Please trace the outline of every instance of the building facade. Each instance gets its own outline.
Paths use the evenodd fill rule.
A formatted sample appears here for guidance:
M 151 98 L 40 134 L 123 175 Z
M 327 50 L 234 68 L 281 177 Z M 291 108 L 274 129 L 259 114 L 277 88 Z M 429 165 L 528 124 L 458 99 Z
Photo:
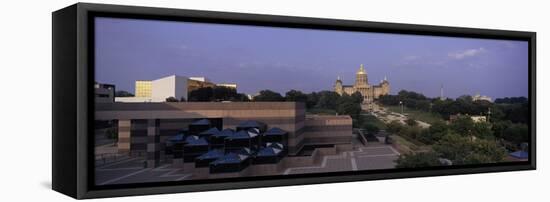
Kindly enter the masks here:
M 389 94 L 390 90 L 390 85 L 386 77 L 377 85 L 370 85 L 368 81 L 368 75 L 362 64 L 356 74 L 356 79 L 354 85 L 343 85 L 342 81 L 339 76 L 335 83 L 334 87 L 334 91 L 340 95 L 346 94 L 350 95 L 354 93 L 359 92 L 363 97 L 365 103 L 371 103 L 375 99 L 383 95 Z
M 95 93 L 95 102 L 98 103 L 111 103 L 115 101 L 115 86 L 111 84 L 105 84 L 95 83 L 94 89 Z
M 179 100 L 183 98 L 186 100 L 188 95 L 189 79 L 186 77 L 175 75 L 169 76 L 150 81 L 146 80 L 139 80 L 135 82 L 135 97 L 116 97 L 114 102 L 165 102 L 167 98 L 171 97 L 175 98 Z
M 328 144 L 335 145 L 351 143 L 352 133 L 352 121 L 350 116 L 312 116 L 306 115 L 304 103 L 288 102 L 235 102 L 231 103 L 213 102 L 184 102 L 174 103 L 167 102 L 163 103 L 96 103 L 96 120 L 103 121 L 118 121 L 118 147 L 120 152 L 137 151 L 145 151 L 148 144 L 158 144 L 182 130 L 198 119 L 206 119 L 220 124 L 221 128 L 235 128 L 244 121 L 256 121 L 264 123 L 271 127 L 276 127 L 288 132 L 288 150 L 290 155 L 298 153 L 305 145 Z M 161 136 L 154 142 L 149 142 L 148 136 Z M 151 130 L 153 125 L 156 130 Z
M 165 77 L 154 80 L 139 80 L 135 81 L 135 96 L 131 97 L 118 97 L 114 98 L 114 102 L 127 102 L 131 103 L 140 102 L 165 102 L 168 97 L 173 97 L 179 100 L 187 100 L 189 93 L 195 90 L 203 88 L 213 88 L 217 86 L 221 86 L 231 88 L 237 90 L 237 83 L 225 83 L 215 84 L 205 77 L 187 77 L 175 75 Z
M 473 96 L 472 97 L 472 101 L 483 101 L 492 102 L 492 98 L 488 96 L 482 95 L 480 95 L 479 93 Z
M 216 86 L 223 87 L 231 88 L 236 90 L 237 88 L 237 84 L 235 83 L 218 83 L 220 84 L 216 84 Z
M 172 97 L 178 100 L 182 99 L 187 100 L 188 92 L 188 78 L 181 76 L 173 75 L 165 77 L 152 81 L 152 88 L 151 97 L 154 102 L 164 102 L 167 98 Z
M 136 81 L 135 82 L 135 97 L 151 97 L 152 95 L 152 81 L 140 80 Z
M 188 81 L 188 92 L 191 92 L 198 89 L 203 88 L 214 88 L 215 86 L 215 84 L 211 82 L 206 78 L 202 77 L 190 77 L 190 79 Z M 200 79 L 201 78 L 203 79 Z

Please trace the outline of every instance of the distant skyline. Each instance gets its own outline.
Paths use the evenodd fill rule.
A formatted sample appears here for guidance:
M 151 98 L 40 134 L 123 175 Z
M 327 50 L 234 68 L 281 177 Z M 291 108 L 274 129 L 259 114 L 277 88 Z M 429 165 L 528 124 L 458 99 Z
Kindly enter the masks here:
M 495 98 L 523 96 L 528 97 L 528 43 L 523 41 L 498 40 L 374 33 L 250 26 L 108 18 L 96 18 L 95 27 L 95 48 L 96 82 L 116 84 L 117 90 L 125 90 L 134 93 L 134 80 L 152 80 L 173 74 L 187 77 L 200 76 L 206 77 L 216 83 L 237 83 L 239 93 L 254 94 L 267 88 L 283 94 L 293 88 L 308 93 L 312 91 L 333 90 L 334 82 L 339 75 L 345 85 L 352 85 L 355 80 L 355 73 L 359 68 L 360 64 L 364 64 L 370 85 L 377 85 L 386 75 L 390 83 L 392 95 L 401 90 L 415 91 L 430 97 L 437 97 L 443 84 L 445 96 L 453 98 L 466 94 L 473 95 L 477 93 Z

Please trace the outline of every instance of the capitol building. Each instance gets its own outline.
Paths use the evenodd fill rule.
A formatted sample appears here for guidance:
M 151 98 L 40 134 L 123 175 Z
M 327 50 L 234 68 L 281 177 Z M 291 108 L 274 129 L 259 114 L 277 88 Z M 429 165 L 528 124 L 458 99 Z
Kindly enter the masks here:
M 354 85 L 343 85 L 342 81 L 339 76 L 335 83 L 334 87 L 334 91 L 340 95 L 346 94 L 350 95 L 356 92 L 358 92 L 362 95 L 364 99 L 364 103 L 370 103 L 379 97 L 383 95 L 388 95 L 390 91 L 390 85 L 386 77 L 377 85 L 370 85 L 368 82 L 368 75 L 362 64 L 356 74 L 356 79 Z

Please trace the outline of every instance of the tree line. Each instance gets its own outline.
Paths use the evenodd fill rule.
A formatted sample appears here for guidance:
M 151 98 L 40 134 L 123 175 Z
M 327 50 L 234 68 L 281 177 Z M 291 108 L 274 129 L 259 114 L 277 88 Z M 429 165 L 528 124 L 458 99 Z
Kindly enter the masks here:
M 173 97 L 166 98 L 166 102 L 182 102 L 186 101 L 201 102 L 231 101 L 250 102 L 301 102 L 305 104 L 306 108 L 310 113 L 321 112 L 335 114 L 350 115 L 354 121 L 354 125 L 360 124 L 362 119 L 359 115 L 361 112 L 361 104 L 363 101 L 363 96 L 359 93 L 355 93 L 351 95 L 346 94 L 342 95 L 332 91 L 323 91 L 307 93 L 297 90 L 289 90 L 283 95 L 277 92 L 267 89 L 261 91 L 250 100 L 246 94 L 239 93 L 233 88 L 219 86 L 211 87 L 199 88 L 190 92 L 189 92 L 187 101 L 183 98 L 178 99 Z
M 449 99 L 429 98 L 419 93 L 402 90 L 396 95 L 384 95 L 379 98 L 378 102 L 383 105 L 389 105 L 396 106 L 402 104 L 406 107 L 412 109 L 435 113 L 448 120 L 451 115 L 459 114 L 478 115 L 490 115 L 491 122 L 505 121 L 508 120 L 517 123 L 528 123 L 528 99 L 524 97 L 509 97 L 496 99 L 494 103 L 483 100 L 478 100 L 474 101 L 470 95 L 464 95 L 454 99 Z
M 396 121 L 386 124 L 386 130 L 391 133 L 396 134 L 414 142 L 430 145 L 431 150 L 427 152 L 420 152 L 401 155 L 397 161 L 397 167 L 420 167 L 445 165 L 452 161 L 452 165 L 468 164 L 493 163 L 502 161 L 505 157 L 508 150 L 514 151 L 520 149 L 529 139 L 528 125 L 529 121 L 529 112 L 528 99 L 524 97 L 514 97 L 498 98 L 493 103 L 483 100 L 473 100 L 471 96 L 466 95 L 453 99 L 429 98 L 419 93 L 408 91 L 401 91 L 396 95 L 387 95 L 379 97 L 378 102 L 383 105 L 396 106 L 401 104 L 408 108 L 437 114 L 448 121 L 451 115 L 459 114 L 468 115 L 481 115 L 489 117 L 488 122 L 475 122 L 468 116 L 460 116 L 447 124 L 442 120 L 431 124 L 429 128 L 424 129 L 418 126 L 414 120 L 410 119 L 403 124 Z
M 431 150 L 422 152 L 412 153 L 401 155 L 396 161 L 398 168 L 411 167 L 417 167 L 438 166 L 451 164 L 453 165 L 474 164 L 493 163 L 500 162 L 505 158 L 507 153 L 505 148 L 493 134 L 491 124 L 484 122 L 473 122 L 471 118 L 465 116 L 459 118 L 448 124 L 442 121 L 436 122 L 426 129 L 424 129 L 409 121 L 405 125 L 398 122 L 392 122 L 388 124 L 387 129 L 388 131 L 406 138 L 407 139 L 420 142 L 431 146 Z

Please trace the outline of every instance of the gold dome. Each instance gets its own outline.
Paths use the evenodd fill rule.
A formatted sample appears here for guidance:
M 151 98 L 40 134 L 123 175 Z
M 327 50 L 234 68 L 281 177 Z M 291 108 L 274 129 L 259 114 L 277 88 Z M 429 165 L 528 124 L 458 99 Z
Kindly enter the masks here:
M 357 73 L 358 74 L 366 74 L 366 72 L 362 63 L 360 66 L 360 68 Z

